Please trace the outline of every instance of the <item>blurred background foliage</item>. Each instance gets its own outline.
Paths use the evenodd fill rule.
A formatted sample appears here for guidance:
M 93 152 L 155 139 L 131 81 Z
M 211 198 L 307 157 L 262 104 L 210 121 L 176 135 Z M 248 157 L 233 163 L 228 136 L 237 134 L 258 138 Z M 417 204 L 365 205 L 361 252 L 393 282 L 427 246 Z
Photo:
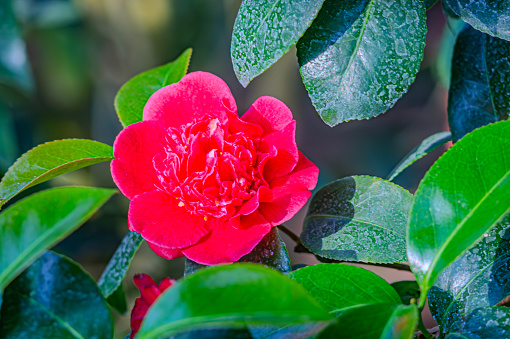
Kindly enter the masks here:
M 319 166 L 321 171 L 319 186 L 338 178 L 356 174 L 368 174 L 385 178 L 404 155 L 426 137 L 436 132 L 447 130 L 446 116 L 447 91 L 439 80 L 443 74 L 436 62 L 443 29 L 448 31 L 440 4 L 428 11 L 428 34 L 424 60 L 417 78 L 407 94 L 386 114 L 367 121 L 353 121 L 330 128 L 323 122 L 315 111 L 301 82 L 294 48 L 275 65 L 244 89 L 235 78 L 230 59 L 230 36 L 241 0 L 2 0 L 0 6 L 0 172 L 1 176 L 18 156 L 40 143 L 62 138 L 89 138 L 112 145 L 121 127 L 113 107 L 114 96 L 122 84 L 137 73 L 172 60 L 188 47 L 194 48 L 189 71 L 207 71 L 222 77 L 232 89 L 241 115 L 258 96 L 269 95 L 280 99 L 290 107 L 297 122 L 297 142 L 300 150 Z M 78 261 L 97 279 L 127 230 L 127 199 L 119 194 L 78 231 L 57 246 L 56 250 Z M 183 260 L 167 261 L 158 257 L 144 245 L 131 265 L 128 280 L 136 272 L 150 273 L 158 280 L 164 276 L 181 277 L 183 272 Z M 68 174 L 43 185 L 37 186 L 36 190 L 64 184 L 114 187 L 108 165 L 103 164 Z M 441 148 L 408 169 L 394 181 L 413 192 L 427 169 L 445 149 Z M 312 255 L 292 253 L 294 244 L 284 235 L 294 264 L 317 262 Z M 375 271 L 391 282 L 412 277 L 403 273 L 397 276 L 393 270 Z M 303 210 L 287 225 L 297 233 L 301 233 L 301 223 L 307 211 Z M 116 337 L 122 338 L 128 328 L 129 314 L 120 317 Z M 128 283 L 128 295 L 134 300 L 133 285 Z M 32 188 L 22 196 L 33 193 Z

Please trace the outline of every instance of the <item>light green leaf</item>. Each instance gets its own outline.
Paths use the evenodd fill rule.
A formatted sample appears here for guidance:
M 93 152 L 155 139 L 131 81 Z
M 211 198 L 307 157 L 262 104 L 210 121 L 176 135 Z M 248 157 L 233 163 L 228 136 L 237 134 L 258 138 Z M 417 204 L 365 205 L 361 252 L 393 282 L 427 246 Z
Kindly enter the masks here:
M 409 220 L 407 246 L 409 263 L 421 287 L 422 298 L 419 303 L 424 304 L 426 294 L 440 273 L 502 219 L 508 213 L 510 206 L 510 171 L 510 155 L 510 122 L 499 122 L 478 129 L 467 135 L 446 152 L 430 169 L 418 187 Z
M 451 10 L 461 17 L 461 19 L 478 30 L 496 37 L 510 40 L 510 2 L 503 0 L 479 0 L 475 1 L 469 0 L 444 0 Z
M 404 158 L 392 171 L 388 176 L 388 180 L 392 181 L 403 171 L 408 167 L 425 156 L 429 153 L 451 140 L 451 132 L 440 132 L 430 136 L 425 139 L 417 146 L 407 154 Z
M 48 251 L 7 287 L 5 291 L 0 320 L 0 338 L 5 339 L 34 338 L 109 339 L 113 338 L 113 321 L 112 316 L 93 279 L 76 263 L 65 257 Z
M 137 339 L 159 338 L 190 329 L 230 327 L 243 328 L 252 324 L 286 324 L 312 322 L 326 322 L 331 320 L 332 316 L 324 309 L 318 303 L 303 287 L 275 270 L 252 264 L 234 264 L 214 267 L 199 271 L 182 279 L 169 289 L 164 292 L 152 306 L 147 314 L 137 335 Z
M 313 253 L 322 257 L 339 260 L 386 263 L 402 262 L 406 261 L 405 233 L 408 215 L 412 204 L 413 196 L 403 188 L 380 178 L 364 176 L 352 176 L 335 181 L 320 189 L 312 199 L 301 236 L 302 243 Z
M 434 68 L 436 74 L 443 86 L 447 89 L 450 87 L 452 62 L 455 44 L 458 35 L 466 25 L 465 22 L 460 19 L 452 17 L 445 12 L 445 16 L 447 21 L 444 27 Z
M 251 80 L 263 72 L 284 55 L 300 38 L 315 18 L 324 0 L 244 0 L 240 8 L 234 25 L 231 46 L 231 55 L 235 73 L 241 84 L 246 87 Z
M 385 327 L 380 339 L 412 339 L 416 330 L 417 325 L 419 317 L 419 311 L 416 305 L 399 305 L 393 312 Z
M 113 160 L 113 147 L 96 141 L 81 139 L 65 139 L 42 144 L 34 148 L 23 155 L 12 165 L 0 182 L 0 207 L 16 195 L 26 189 L 33 186 L 49 180 L 63 174 L 98 163 Z
M 188 48 L 175 60 L 162 66 L 152 69 L 137 75 L 124 84 L 118 92 L 115 98 L 114 105 L 120 121 L 124 127 L 137 122 L 142 121 L 143 115 L 143 109 L 148 100 L 153 93 L 166 86 L 178 82 L 186 74 L 190 59 L 192 50 Z
M 327 0 L 311 26 L 297 44 L 297 53 L 302 78 L 313 104 L 324 121 L 331 126 L 354 119 L 367 119 L 385 112 L 405 93 L 413 81 L 419 69 L 425 44 L 426 25 L 425 6 L 423 0 L 390 1 L 384 0 L 347 0 L 341 1 Z
M 43 253 L 43 251 L 53 246 L 79 227 L 107 201 L 116 191 L 111 189 L 90 188 L 82 187 L 64 187 L 46 190 L 32 195 L 12 205 L 0 214 L 0 291 L 21 272 Z

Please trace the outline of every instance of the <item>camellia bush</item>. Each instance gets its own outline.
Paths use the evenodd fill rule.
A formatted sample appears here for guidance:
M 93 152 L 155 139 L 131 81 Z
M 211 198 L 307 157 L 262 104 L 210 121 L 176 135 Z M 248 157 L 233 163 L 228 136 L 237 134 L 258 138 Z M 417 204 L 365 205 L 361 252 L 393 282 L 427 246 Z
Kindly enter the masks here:
M 67 139 L 43 143 L 21 156 L 2 177 L 0 188 L 0 338 L 113 338 L 112 309 L 125 309 L 123 283 L 130 263 L 143 240 L 158 255 L 169 260 L 186 257 L 185 277 L 177 281 L 169 277 L 157 282 L 142 271 L 132 278 L 140 293 L 131 312 L 131 332 L 127 338 L 432 338 L 510 338 L 510 314 L 507 297 L 510 290 L 510 122 L 505 121 L 510 113 L 510 2 L 491 0 L 442 0 L 448 23 L 440 51 L 441 78 L 449 89 L 448 116 L 450 132 L 440 132 L 425 139 L 402 160 L 387 179 L 357 174 L 330 182 L 312 194 L 318 181 L 319 168 L 299 151 L 295 139 L 296 122 L 286 104 L 272 97 L 259 97 L 246 112 L 238 112 L 235 100 L 224 80 L 208 72 L 187 72 L 192 50 L 185 50 L 176 60 L 133 77 L 118 90 L 114 105 L 123 128 L 112 146 L 86 139 Z M 426 12 L 436 0 L 264 0 L 243 0 L 233 28 L 231 51 L 234 71 L 243 86 L 272 65 L 295 45 L 302 80 L 321 119 L 330 126 L 356 119 L 369 119 L 385 112 L 409 89 L 419 69 L 425 44 Z M 118 191 L 130 200 L 125 236 L 97 283 L 73 260 L 48 250 L 74 231 Z M 60 187 L 43 190 L 11 203 L 11 199 L 25 190 L 56 177 L 101 162 L 110 162 L 111 175 L 119 190 L 93 187 Z M 414 194 L 392 182 L 407 167 L 452 139 L 453 145 L 428 170 Z M 411 271 L 417 279 L 390 284 L 370 270 L 344 263 L 360 263 Z M 324 264 L 292 266 L 279 232 L 284 232 L 296 242 L 295 251 L 314 254 Z M 284 224 L 309 202 L 301 235 L 293 234 Z M 421 317 L 427 301 L 438 328 L 426 329 Z

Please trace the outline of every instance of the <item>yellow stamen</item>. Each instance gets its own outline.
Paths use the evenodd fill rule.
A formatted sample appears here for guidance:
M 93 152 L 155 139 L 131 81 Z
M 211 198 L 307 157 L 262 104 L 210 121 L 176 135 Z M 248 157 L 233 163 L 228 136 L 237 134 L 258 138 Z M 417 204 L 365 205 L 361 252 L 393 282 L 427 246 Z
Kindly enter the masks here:
M 204 221 L 207 221 L 208 220 L 207 216 L 204 216 Z
M 186 206 L 185 205 L 181 200 L 178 205 L 180 207 Z

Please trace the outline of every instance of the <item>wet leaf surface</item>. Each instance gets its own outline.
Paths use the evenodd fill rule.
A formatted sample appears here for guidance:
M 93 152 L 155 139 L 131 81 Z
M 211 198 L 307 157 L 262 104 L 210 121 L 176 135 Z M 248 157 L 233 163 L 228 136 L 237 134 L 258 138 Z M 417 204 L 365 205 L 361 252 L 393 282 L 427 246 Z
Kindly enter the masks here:
M 387 111 L 407 90 L 414 80 L 422 59 L 425 42 L 426 27 L 425 22 L 425 3 L 421 0 L 394 1 L 380 0 L 347 0 L 341 1 L 327 0 L 311 26 L 297 44 L 297 55 L 303 81 L 313 104 L 324 121 L 331 126 L 345 121 L 371 118 Z
M 320 189 L 312 198 L 307 216 L 304 222 L 304 229 L 301 235 L 302 242 L 310 251 L 319 256 L 332 259 L 366 262 L 393 263 L 406 261 L 406 249 L 405 239 L 407 219 L 412 203 L 413 197 L 408 191 L 394 184 L 380 178 L 364 176 L 352 176 L 335 181 Z
M 101 162 L 113 160 L 113 148 L 108 145 L 95 141 L 83 139 L 65 139 L 42 144 L 32 149 L 21 156 L 9 169 L 0 182 L 0 207 L 17 194 L 28 188 L 49 180 L 63 174 Z
M 440 132 L 430 136 L 425 139 L 417 146 L 407 154 L 404 158 L 392 171 L 388 176 L 388 180 L 391 181 L 395 179 L 398 175 L 408 167 L 434 150 L 443 145 L 447 142 L 451 140 L 451 132 Z
M 0 339 L 35 338 L 111 339 L 113 335 L 113 318 L 94 281 L 79 265 L 67 258 L 52 252 L 47 252 L 9 285 L 5 291 L 0 320 Z
M 485 339 L 506 338 L 510 337 L 510 309 L 506 307 L 484 307 L 475 310 L 468 315 L 457 333 L 448 334 L 445 338 L 448 339 Z
M 451 86 L 449 92 L 448 107 L 449 123 L 454 142 L 460 139 L 466 134 L 479 127 L 501 120 L 506 120 L 510 113 L 510 42 L 490 36 L 467 26 L 457 37 L 452 64 Z
M 510 219 L 508 216 L 494 228 L 488 232 L 472 247 L 443 271 L 436 280 L 428 295 L 430 310 L 436 322 L 442 326 L 442 332 L 447 333 L 459 328 L 461 321 L 472 311 L 478 308 L 488 306 L 494 306 L 510 294 Z
M 244 0 L 240 8 L 234 25 L 231 46 L 231 56 L 235 73 L 241 84 L 246 87 L 251 80 L 263 72 L 284 55 L 300 38 L 315 18 L 324 0 Z
M 444 0 L 444 1 L 454 13 L 460 16 L 461 19 L 478 30 L 503 39 L 510 40 L 510 3 L 506 0 Z
M 186 49 L 178 58 L 171 62 L 139 74 L 127 81 L 120 89 L 115 98 L 114 105 L 120 121 L 124 127 L 143 120 L 143 109 L 151 95 L 160 89 L 166 86 L 177 82 L 186 74 L 191 55 L 191 49 Z
M 32 195 L 12 205 L 0 214 L 0 290 L 2 289 L 46 250 L 50 248 L 74 231 L 96 212 L 116 191 L 112 189 L 89 188 L 83 187 L 64 187 L 46 190 Z
M 481 238 L 508 213 L 510 206 L 510 197 L 507 193 L 510 188 L 510 158 L 510 122 L 499 122 L 478 129 L 467 135 L 446 152 L 429 170 L 417 189 L 410 217 L 407 235 L 408 257 L 413 271 L 422 289 L 422 295 L 427 292 L 442 271 Z
M 193 328 L 197 329 L 214 326 L 245 328 L 246 326 L 254 324 L 272 324 L 276 325 L 312 322 L 328 322 L 333 318 L 302 286 L 278 272 L 258 265 L 244 263 L 240 264 L 224 265 L 201 270 L 184 278 L 162 294 L 148 312 L 137 336 L 138 339 L 157 338 Z M 173 305 L 169 310 L 168 305 Z

